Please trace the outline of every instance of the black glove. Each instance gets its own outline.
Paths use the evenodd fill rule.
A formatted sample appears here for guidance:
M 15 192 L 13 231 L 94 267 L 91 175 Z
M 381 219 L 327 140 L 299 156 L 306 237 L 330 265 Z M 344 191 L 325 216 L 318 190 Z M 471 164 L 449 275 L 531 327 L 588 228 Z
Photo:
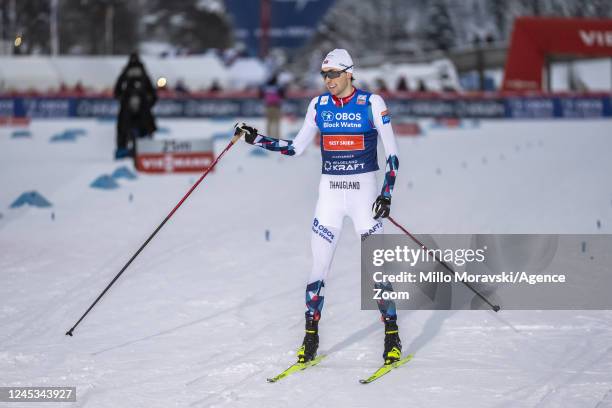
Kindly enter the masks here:
M 390 212 L 391 198 L 380 195 L 373 204 L 372 208 L 373 214 L 374 219 L 385 218 L 389 216 Z
M 242 131 L 243 132 L 245 141 L 250 144 L 254 144 L 257 136 L 258 136 L 258 129 L 254 128 L 243 123 L 239 125 L 238 124 L 237 129 Z

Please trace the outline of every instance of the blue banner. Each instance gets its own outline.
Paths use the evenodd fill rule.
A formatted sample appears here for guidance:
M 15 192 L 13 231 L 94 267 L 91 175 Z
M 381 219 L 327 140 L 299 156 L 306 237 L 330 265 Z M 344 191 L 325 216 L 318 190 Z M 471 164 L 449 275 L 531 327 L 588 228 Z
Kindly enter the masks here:
M 235 29 L 235 35 L 237 39 L 244 42 L 251 55 L 258 55 L 261 36 L 262 10 L 262 2 L 266 2 L 268 6 L 269 30 L 269 47 L 279 47 L 293 49 L 300 47 L 308 41 L 316 31 L 316 26 L 335 0 L 225 0 L 227 11 L 231 15 Z
M 392 116 L 401 117 L 462 118 L 498 118 L 521 119 L 572 118 L 599 118 L 612 117 L 612 96 L 607 95 L 587 96 L 551 96 L 464 98 L 455 96 L 451 99 L 435 98 L 386 98 L 387 105 Z M 118 103 L 112 98 L 43 98 L 28 97 L 6 98 L 0 97 L 0 117 L 61 118 L 113 118 L 117 116 L 119 108 Z M 208 118 L 253 117 L 263 116 L 265 111 L 262 101 L 256 98 L 182 98 L 180 99 L 160 99 L 154 109 L 154 116 L 172 118 Z M 285 100 L 283 104 L 283 113 L 301 116 L 305 114 L 310 99 L 294 98 Z

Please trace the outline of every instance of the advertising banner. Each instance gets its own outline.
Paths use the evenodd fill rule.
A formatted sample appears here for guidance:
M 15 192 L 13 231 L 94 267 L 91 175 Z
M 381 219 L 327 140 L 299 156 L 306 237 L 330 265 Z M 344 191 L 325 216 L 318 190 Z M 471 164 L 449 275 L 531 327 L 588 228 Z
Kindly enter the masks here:
M 448 98 L 435 97 L 395 98 L 391 96 L 386 98 L 387 105 L 392 116 L 399 117 L 428 118 L 498 118 L 502 119 L 557 118 L 599 118 L 612 117 L 612 96 L 604 94 L 584 95 L 565 95 L 543 94 L 542 95 L 524 96 L 468 97 L 458 95 Z M 0 117 L 59 118 L 77 117 L 82 118 L 113 118 L 117 116 L 119 107 L 116 101 L 110 98 L 61 98 L 27 97 L 5 98 L 0 97 Z M 215 118 L 260 117 L 264 115 L 264 107 L 262 101 L 256 98 L 230 98 L 226 99 L 201 97 L 197 98 L 161 98 L 154 108 L 155 116 L 161 118 Z M 305 114 L 309 100 L 304 98 L 288 98 L 283 101 L 283 114 L 299 117 Z
M 209 168 L 214 160 L 213 139 L 182 140 L 169 140 L 137 139 L 136 147 L 135 166 L 138 171 L 148 173 L 170 173 L 201 172 Z
M 556 55 L 587 57 L 612 57 L 612 19 L 598 18 L 594 19 L 580 18 L 554 18 L 532 17 L 519 17 L 515 19 L 512 36 L 504 73 L 503 90 L 533 90 L 538 91 L 543 89 L 543 70 L 547 57 Z

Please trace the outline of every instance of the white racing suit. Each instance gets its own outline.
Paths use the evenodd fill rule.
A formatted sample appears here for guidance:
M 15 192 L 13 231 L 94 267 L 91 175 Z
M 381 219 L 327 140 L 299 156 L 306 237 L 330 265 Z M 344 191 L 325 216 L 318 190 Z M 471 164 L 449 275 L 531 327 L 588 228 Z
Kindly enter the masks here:
M 345 216 L 350 217 L 357 233 L 364 239 L 369 235 L 383 233 L 382 221 L 373 219 L 372 206 L 379 194 L 391 198 L 392 192 L 399 163 L 395 139 L 385 103 L 380 96 L 355 89 L 350 96 L 340 99 L 327 93 L 314 98 L 310 102 L 304 123 L 294 140 L 290 141 L 258 135 L 253 144 L 266 149 L 288 155 L 300 155 L 314 139 L 317 133 L 321 133 L 322 175 L 319 187 L 319 196 L 311 229 L 312 233 L 311 243 L 313 264 L 306 288 L 306 317 L 318 321 L 323 307 L 325 279 L 328 275 Z M 375 173 L 379 168 L 377 158 L 377 144 L 378 136 L 382 140 L 386 155 L 386 172 L 381 192 L 377 187 Z M 383 321 L 396 321 L 396 311 L 394 301 L 385 300 L 378 303 Z M 378 285 L 384 290 L 392 291 L 391 286 Z

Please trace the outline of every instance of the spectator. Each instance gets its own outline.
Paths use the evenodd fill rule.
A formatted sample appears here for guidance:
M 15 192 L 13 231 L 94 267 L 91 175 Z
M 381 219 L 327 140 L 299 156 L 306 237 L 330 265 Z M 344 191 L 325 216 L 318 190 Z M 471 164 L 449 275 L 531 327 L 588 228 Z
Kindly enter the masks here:
M 396 90 L 402 92 L 410 91 L 409 90 L 409 89 L 405 76 L 401 75 L 399 79 L 397 85 Z
M 381 93 L 385 93 L 388 92 L 388 88 L 385 81 L 381 78 L 377 78 L 375 81 L 377 90 Z
M 179 78 L 177 81 L 175 88 L 175 91 L 179 94 L 188 94 L 190 91 L 187 87 L 182 78 Z
M 278 79 L 279 73 L 274 73 L 267 82 L 260 90 L 260 98 L 262 98 L 264 102 L 266 110 L 266 118 L 267 122 L 266 135 L 275 138 L 280 138 L 280 126 L 282 102 L 285 96 L 285 91 L 284 87 L 280 85 Z
M 155 119 L 152 113 L 152 109 L 157 100 L 157 93 L 150 79 L 147 74 L 144 66 L 136 53 L 132 53 L 127 64 L 122 71 L 115 86 L 114 97 L 120 101 L 120 109 L 117 124 L 117 148 L 115 155 L 116 159 L 134 155 L 136 137 L 151 137 L 156 128 Z
M 417 88 L 418 92 L 427 92 L 428 90 L 426 85 L 423 79 L 418 79 L 417 84 Z
M 217 79 L 214 79 L 212 83 L 210 89 L 209 87 L 209 92 L 214 92 L 212 93 L 219 92 L 222 90 L 222 89 Z
M 80 80 L 75 84 L 74 91 L 75 93 L 79 95 L 81 95 L 85 93 L 85 89 L 81 80 Z

